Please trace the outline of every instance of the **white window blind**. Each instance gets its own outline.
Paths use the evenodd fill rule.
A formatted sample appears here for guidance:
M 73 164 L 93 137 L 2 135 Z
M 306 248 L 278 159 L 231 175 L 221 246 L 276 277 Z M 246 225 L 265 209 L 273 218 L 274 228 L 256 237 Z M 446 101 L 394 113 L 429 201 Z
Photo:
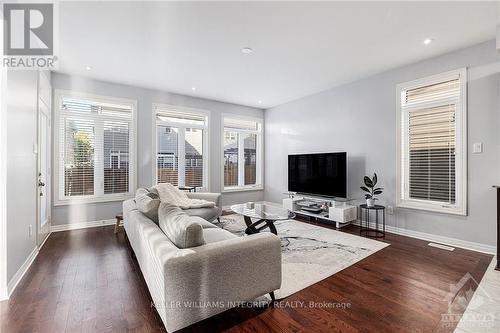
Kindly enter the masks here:
M 202 111 L 186 109 L 180 109 L 176 107 L 163 105 L 155 105 L 154 109 L 156 113 L 156 145 L 157 149 L 156 164 L 156 176 L 157 183 L 163 183 L 167 182 L 177 186 L 195 186 L 202 189 L 208 189 L 208 155 L 206 154 L 208 142 L 208 113 Z
M 235 190 L 249 188 L 262 187 L 262 124 L 261 120 L 243 118 L 239 118 L 235 116 L 224 116 L 223 123 L 224 127 L 223 134 L 223 156 L 224 160 L 223 177 L 223 185 L 225 190 Z
M 466 163 L 466 142 L 465 71 L 457 71 L 399 86 L 401 121 L 400 127 L 401 149 L 399 165 L 400 171 L 399 204 L 404 207 L 422 209 L 459 214 L 465 214 L 466 198 Z
M 63 203 L 67 201 L 96 201 L 119 200 L 132 192 L 133 162 L 130 158 L 133 154 L 132 148 L 134 108 L 133 103 L 124 103 L 106 102 L 102 96 L 97 99 L 83 95 L 74 98 L 73 93 L 58 93 L 58 134 L 59 148 L 58 183 L 59 191 L 58 202 Z

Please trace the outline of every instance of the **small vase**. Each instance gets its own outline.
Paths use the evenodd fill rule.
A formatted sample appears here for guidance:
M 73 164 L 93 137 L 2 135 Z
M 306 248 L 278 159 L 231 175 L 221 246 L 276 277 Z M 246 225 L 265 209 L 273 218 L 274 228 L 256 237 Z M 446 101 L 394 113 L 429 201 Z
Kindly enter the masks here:
M 374 207 L 375 205 L 375 200 L 373 199 L 366 199 L 366 205 L 369 207 Z

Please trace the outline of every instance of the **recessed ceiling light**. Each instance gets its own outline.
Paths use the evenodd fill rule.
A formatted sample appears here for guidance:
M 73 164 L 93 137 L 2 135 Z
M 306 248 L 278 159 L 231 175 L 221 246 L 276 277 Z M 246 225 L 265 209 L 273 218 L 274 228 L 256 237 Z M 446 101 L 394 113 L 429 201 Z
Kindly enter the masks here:
M 245 54 L 249 54 L 253 52 L 253 49 L 252 49 L 248 47 L 245 47 L 241 49 L 241 52 Z
M 92 69 L 92 67 L 90 66 L 86 66 L 86 70 L 88 70 L 88 71 Z
M 435 40 L 432 38 L 427 38 L 423 40 L 423 44 L 426 45 L 432 44 L 431 43 Z
M 190 88 L 194 91 L 196 90 L 196 87 L 194 87 Z
M 262 104 L 262 101 L 260 100 L 259 99 L 258 104 Z

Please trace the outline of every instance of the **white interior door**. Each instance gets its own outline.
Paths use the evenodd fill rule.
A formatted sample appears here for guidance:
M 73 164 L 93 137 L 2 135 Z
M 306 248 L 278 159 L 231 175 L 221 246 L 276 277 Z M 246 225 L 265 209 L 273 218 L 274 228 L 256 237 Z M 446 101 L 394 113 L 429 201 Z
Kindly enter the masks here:
M 50 231 L 50 220 L 51 204 L 50 200 L 51 190 L 50 168 L 51 154 L 51 139 L 50 96 L 50 84 L 44 75 L 40 74 L 39 84 L 38 115 L 39 115 L 38 124 L 38 209 L 37 236 L 38 246 L 44 242 Z

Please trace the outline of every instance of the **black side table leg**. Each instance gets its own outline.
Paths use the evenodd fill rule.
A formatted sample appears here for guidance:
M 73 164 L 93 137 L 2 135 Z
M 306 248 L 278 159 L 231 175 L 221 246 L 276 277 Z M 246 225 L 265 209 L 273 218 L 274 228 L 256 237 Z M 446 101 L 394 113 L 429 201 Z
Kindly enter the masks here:
M 367 209 L 366 212 L 367 217 L 366 226 L 368 230 L 370 229 L 370 209 Z M 367 232 L 369 235 L 369 231 Z
M 383 229 L 384 237 L 385 239 L 386 225 L 386 213 L 384 208 L 383 213 Z
M 361 207 L 358 207 L 359 212 L 358 216 L 360 217 L 360 228 L 359 232 L 360 236 L 362 234 L 363 220 L 363 209 L 362 211 Z

